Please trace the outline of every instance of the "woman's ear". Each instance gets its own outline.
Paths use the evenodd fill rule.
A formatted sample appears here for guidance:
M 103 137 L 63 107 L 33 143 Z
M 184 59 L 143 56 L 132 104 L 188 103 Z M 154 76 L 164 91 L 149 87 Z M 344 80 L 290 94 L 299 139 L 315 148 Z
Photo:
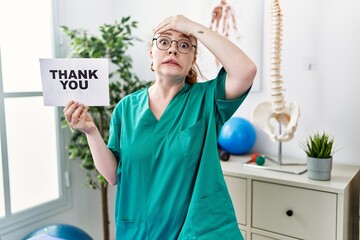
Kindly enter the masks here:
M 196 56 L 194 56 L 192 64 L 194 65 L 196 62 L 196 58 L 197 60 Z

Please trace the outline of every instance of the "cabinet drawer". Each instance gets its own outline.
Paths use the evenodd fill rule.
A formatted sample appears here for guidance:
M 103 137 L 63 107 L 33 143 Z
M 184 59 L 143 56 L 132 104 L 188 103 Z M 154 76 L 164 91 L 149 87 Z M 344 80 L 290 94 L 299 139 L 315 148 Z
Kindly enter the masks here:
M 253 181 L 252 206 L 252 226 L 256 228 L 262 229 L 302 239 L 312 239 L 316 240 L 323 239 L 329 240 L 336 239 L 336 221 L 337 195 L 333 193 L 323 192 L 276 184 L 257 181 Z
M 225 179 L 229 192 L 231 198 L 234 206 L 237 219 L 238 223 L 244 225 L 246 225 L 246 179 L 229 176 L 225 176 Z

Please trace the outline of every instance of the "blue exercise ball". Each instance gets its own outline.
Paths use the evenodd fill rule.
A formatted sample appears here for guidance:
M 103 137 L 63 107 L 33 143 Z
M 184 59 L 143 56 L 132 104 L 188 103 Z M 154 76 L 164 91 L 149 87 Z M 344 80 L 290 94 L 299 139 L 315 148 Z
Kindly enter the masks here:
M 254 145 L 256 141 L 256 132 L 255 128 L 251 122 L 243 118 L 239 117 L 232 117 L 224 124 L 222 128 L 218 139 L 218 143 L 221 148 L 225 151 L 231 154 L 238 155 L 244 154 L 250 151 Z
M 51 237 L 53 237 L 57 239 L 75 240 L 93 240 L 86 232 L 79 228 L 78 227 L 66 224 L 50 224 L 52 225 L 47 225 L 33 231 L 23 238 L 23 240 L 32 239 L 32 238 L 37 239 L 48 239 Z M 50 237 L 45 237 L 48 236 Z

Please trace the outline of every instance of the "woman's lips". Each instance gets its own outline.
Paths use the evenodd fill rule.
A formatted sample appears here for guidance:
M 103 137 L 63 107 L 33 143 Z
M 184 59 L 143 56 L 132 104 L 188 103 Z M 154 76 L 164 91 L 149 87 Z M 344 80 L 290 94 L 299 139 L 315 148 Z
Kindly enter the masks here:
M 173 65 L 180 66 L 177 61 L 171 59 L 167 60 L 161 63 L 164 64 L 168 64 Z

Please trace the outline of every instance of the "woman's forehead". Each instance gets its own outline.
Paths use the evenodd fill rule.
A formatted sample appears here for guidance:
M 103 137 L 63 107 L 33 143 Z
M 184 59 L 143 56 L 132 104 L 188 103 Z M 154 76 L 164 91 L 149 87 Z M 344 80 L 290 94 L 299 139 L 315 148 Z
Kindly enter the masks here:
M 170 36 L 174 36 L 186 38 L 190 38 L 188 36 L 180 32 L 173 30 L 168 30 L 163 32 L 157 33 L 160 35 Z
M 196 38 L 192 36 L 184 35 L 186 34 L 173 30 L 169 30 L 155 34 L 158 36 L 163 36 L 176 37 L 180 39 L 180 38 L 183 39 L 183 38 L 188 39 L 194 41 L 196 41 Z

